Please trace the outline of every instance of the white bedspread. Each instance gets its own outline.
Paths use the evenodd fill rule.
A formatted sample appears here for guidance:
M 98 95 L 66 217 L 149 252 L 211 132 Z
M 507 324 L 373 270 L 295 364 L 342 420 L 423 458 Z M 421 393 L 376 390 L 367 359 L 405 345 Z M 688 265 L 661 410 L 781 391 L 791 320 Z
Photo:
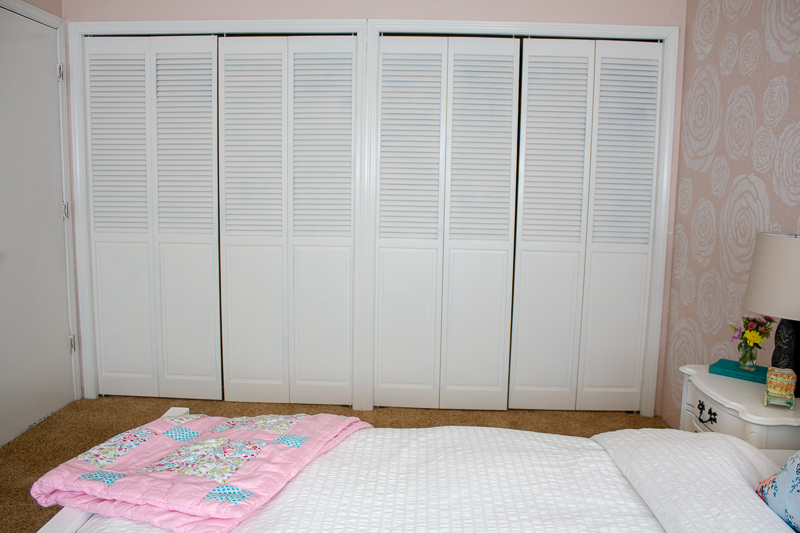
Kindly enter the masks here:
M 657 520 L 599 443 L 588 439 L 495 428 L 468 427 L 443 427 L 426 429 L 369 429 L 360 431 L 307 467 L 260 511 L 237 527 L 237 533 L 267 532 L 488 531 L 640 532 L 663 531 Z M 80 533 L 148 533 L 160 531 L 150 525 L 94 516 Z
M 696 434 L 674 430 L 625 430 L 598 435 L 590 439 L 493 428 L 469 427 L 444 427 L 425 429 L 365 429 L 352 436 L 307 467 L 274 498 L 236 529 L 237 533 L 276 532 L 436 532 L 440 531 L 583 532 L 780 532 L 791 530 L 754 493 L 755 484 L 777 471 L 779 467 L 746 442 L 721 434 Z M 154 533 L 160 531 L 151 525 L 93 516 L 80 533 Z

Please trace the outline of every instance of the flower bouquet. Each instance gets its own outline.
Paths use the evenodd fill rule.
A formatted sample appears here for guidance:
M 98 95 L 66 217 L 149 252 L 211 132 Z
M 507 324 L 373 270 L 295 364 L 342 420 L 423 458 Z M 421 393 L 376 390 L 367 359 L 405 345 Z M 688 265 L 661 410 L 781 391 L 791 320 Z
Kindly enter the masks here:
M 734 332 L 731 341 L 735 341 L 739 340 L 738 348 L 740 356 L 739 361 L 740 368 L 747 370 L 754 371 L 756 367 L 757 350 L 761 348 L 761 343 L 769 337 L 772 330 L 772 326 L 775 322 L 774 318 L 767 316 L 761 318 L 742 316 L 742 326 L 738 328 L 732 325 L 729 326 Z

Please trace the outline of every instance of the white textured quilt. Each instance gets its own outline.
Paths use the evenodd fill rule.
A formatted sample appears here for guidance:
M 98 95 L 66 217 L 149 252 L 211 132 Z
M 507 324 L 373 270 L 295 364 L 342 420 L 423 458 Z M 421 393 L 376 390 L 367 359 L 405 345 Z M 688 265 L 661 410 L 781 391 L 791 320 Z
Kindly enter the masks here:
M 443 427 L 426 429 L 367 429 L 356 433 L 306 468 L 260 511 L 239 525 L 236 532 L 376 532 L 493 531 L 636 532 L 663 531 L 656 519 L 599 444 L 588 439 L 495 428 L 469 427 Z M 150 526 L 94 516 L 80 532 L 102 533 L 149 532 L 160 531 Z
M 752 481 L 776 467 L 746 443 L 723 435 L 700 435 L 670 430 L 629 430 L 604 434 L 590 439 L 494 428 L 468 427 L 441 427 L 426 429 L 367 429 L 358 432 L 308 466 L 271 501 L 237 527 L 236 532 L 379 532 L 493 531 L 516 532 L 546 531 L 581 532 L 720 531 L 788 531 L 787 527 L 748 487 Z M 146 524 L 94 516 L 80 533 L 146 533 L 161 531 Z

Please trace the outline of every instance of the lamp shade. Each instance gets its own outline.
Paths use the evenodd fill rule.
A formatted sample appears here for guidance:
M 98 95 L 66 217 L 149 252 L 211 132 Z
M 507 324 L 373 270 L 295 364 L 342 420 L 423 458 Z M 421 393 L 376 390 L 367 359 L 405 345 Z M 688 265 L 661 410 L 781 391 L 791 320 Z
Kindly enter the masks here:
M 777 318 L 800 320 L 800 240 L 800 236 L 765 233 L 761 233 L 757 235 L 743 306 L 752 311 Z

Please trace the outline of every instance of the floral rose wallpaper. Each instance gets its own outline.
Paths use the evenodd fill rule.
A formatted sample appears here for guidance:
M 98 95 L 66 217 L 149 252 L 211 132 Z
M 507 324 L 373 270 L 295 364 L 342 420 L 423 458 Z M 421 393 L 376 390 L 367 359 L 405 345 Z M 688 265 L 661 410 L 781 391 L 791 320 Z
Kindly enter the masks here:
M 672 427 L 679 427 L 683 378 L 678 367 L 687 364 L 710 364 L 721 358 L 736 359 L 738 355 L 727 324 L 739 324 L 741 315 L 749 313 L 742 305 L 756 233 L 763 232 L 800 233 L 800 0 L 689 0 L 687 14 L 680 152 L 674 227 L 666 353 L 662 374 L 661 415 Z M 758 364 L 768 365 L 774 344 L 770 339 L 759 353 Z

